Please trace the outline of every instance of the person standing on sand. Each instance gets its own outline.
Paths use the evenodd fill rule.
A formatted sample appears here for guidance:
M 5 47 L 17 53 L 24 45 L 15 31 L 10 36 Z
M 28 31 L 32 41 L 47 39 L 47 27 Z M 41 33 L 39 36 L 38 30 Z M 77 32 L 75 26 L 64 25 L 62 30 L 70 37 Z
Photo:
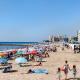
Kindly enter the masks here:
M 71 69 L 73 72 L 73 80 L 75 80 L 76 75 L 77 71 L 76 69 L 76 65 L 73 65 L 73 68 Z
M 65 62 L 64 69 L 65 79 L 67 79 L 68 71 L 69 69 L 70 71 L 70 69 L 67 59 Z
M 59 67 L 57 72 L 58 78 L 58 80 L 61 80 L 61 69 Z
M 46 49 L 45 53 L 45 57 L 49 57 L 48 49 Z

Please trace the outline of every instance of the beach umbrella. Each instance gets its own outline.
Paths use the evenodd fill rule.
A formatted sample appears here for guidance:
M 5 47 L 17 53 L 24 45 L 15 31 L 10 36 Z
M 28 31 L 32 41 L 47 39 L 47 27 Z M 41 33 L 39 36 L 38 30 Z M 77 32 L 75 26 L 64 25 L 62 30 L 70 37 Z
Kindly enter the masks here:
M 17 54 L 20 54 L 18 55 L 23 54 L 25 53 L 22 51 L 17 51 L 16 55 Z
M 36 51 L 40 54 L 41 54 L 45 51 L 41 48 Z
M 3 63 L 7 63 L 8 59 L 4 58 L 0 58 L 0 64 Z
M 35 50 L 29 52 L 26 54 L 31 54 L 36 55 L 38 52 Z
M 22 50 L 24 55 L 25 53 L 26 55 L 27 50 L 28 49 L 24 48 Z
M 17 50 L 16 49 L 12 49 L 11 53 L 12 52 L 14 54 L 16 54 Z
M 17 53 L 15 54 L 26 54 L 27 50 L 28 49 L 24 48 L 22 49 L 18 49 Z
M 7 54 L 8 53 L 0 52 L 0 56 L 6 56 Z
M 33 47 L 31 47 L 27 50 L 30 51 L 32 51 L 37 50 Z
M 26 63 L 27 61 L 28 60 L 23 57 L 19 57 L 15 59 L 15 62 L 19 64 L 20 63 Z

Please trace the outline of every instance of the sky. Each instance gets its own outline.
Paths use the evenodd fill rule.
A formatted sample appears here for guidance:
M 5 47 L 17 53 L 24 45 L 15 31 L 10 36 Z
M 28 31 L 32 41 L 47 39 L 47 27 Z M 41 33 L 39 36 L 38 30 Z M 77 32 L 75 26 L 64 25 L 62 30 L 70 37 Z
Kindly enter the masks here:
M 80 29 L 80 0 L 0 0 L 0 41 L 14 41 L 12 42 L 17 41 L 41 41 L 47 39 L 48 39 L 49 34 L 50 35 L 76 35 L 76 31 Z

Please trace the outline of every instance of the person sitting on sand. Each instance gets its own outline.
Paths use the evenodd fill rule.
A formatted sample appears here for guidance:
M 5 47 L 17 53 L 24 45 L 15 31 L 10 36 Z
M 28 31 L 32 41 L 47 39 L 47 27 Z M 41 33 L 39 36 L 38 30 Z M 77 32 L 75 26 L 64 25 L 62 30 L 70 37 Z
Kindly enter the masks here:
M 41 63 L 40 61 L 39 66 L 42 66 L 42 62 Z
M 57 72 L 58 76 L 58 79 L 61 80 L 61 69 L 59 67 Z
M 67 59 L 65 62 L 64 69 L 65 79 L 67 79 L 68 71 L 69 69 L 70 71 L 70 69 Z

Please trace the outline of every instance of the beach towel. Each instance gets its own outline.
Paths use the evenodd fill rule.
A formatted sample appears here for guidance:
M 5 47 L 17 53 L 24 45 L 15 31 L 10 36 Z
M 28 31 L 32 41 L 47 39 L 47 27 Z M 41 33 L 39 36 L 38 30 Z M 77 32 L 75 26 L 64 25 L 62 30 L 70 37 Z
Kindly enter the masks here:
M 48 71 L 45 69 L 34 69 L 33 72 L 39 74 L 43 74 L 41 73 L 45 74 L 48 74 Z

